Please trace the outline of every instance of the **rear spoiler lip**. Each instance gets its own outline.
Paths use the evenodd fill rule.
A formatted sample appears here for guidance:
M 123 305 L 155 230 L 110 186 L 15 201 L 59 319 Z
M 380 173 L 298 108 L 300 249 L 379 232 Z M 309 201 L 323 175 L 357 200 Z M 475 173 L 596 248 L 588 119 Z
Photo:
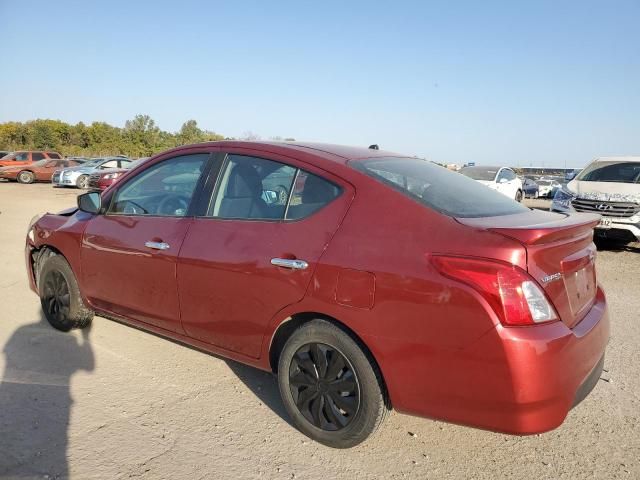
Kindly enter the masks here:
M 514 239 L 525 245 L 535 245 L 554 242 L 587 235 L 592 235 L 593 228 L 597 225 L 601 215 L 589 213 L 560 214 L 542 211 L 533 211 L 520 214 L 495 217 L 473 218 L 456 218 L 458 222 L 465 225 L 497 233 Z

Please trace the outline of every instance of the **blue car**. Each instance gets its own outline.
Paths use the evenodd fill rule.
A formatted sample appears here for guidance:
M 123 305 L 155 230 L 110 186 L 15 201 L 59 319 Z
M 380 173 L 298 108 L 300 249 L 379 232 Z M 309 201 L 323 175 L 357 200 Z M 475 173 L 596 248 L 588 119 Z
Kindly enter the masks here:
M 537 183 L 533 180 L 525 177 L 523 180 L 523 189 L 525 197 L 532 198 L 538 198 L 539 194 L 539 187 Z

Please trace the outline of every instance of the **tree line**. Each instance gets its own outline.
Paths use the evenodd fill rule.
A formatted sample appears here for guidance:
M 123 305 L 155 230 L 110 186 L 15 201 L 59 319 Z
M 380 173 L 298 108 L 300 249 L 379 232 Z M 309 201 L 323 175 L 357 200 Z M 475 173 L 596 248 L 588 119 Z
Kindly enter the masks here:
M 123 154 L 132 157 L 141 157 L 150 156 L 161 151 L 181 145 L 209 141 L 232 139 L 212 131 L 201 129 L 195 120 L 189 120 L 183 123 L 179 131 L 173 133 L 161 130 L 149 115 L 136 115 L 132 120 L 128 120 L 123 128 L 113 126 L 105 122 L 94 122 L 89 125 L 80 122 L 74 125 L 59 120 L 41 119 L 24 122 L 10 122 L 0 123 L 0 149 L 12 151 L 21 150 L 54 150 L 66 156 L 102 156 Z M 251 132 L 246 132 L 241 139 L 256 140 L 260 137 Z M 273 137 L 272 140 L 294 140 L 291 138 Z

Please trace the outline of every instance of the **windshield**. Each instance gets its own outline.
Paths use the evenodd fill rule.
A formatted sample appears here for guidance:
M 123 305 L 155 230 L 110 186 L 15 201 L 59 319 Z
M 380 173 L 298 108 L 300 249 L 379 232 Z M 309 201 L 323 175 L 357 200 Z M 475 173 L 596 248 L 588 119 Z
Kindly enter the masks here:
M 105 160 L 106 159 L 100 158 L 96 159 L 92 159 L 88 161 L 81 163 L 81 165 L 79 166 L 86 167 L 90 167 L 99 165 L 99 164 Z
M 474 180 L 487 181 L 494 181 L 499 169 L 483 167 L 466 167 L 462 169 L 461 168 L 460 173 Z
M 523 205 L 471 179 L 425 160 L 410 158 L 383 158 L 354 162 L 350 165 L 382 183 L 431 208 L 446 215 L 457 217 L 482 217 L 508 215 L 529 211 Z
M 640 162 L 594 162 L 585 169 L 577 176 L 577 180 L 581 181 L 604 182 L 631 183 L 640 183 Z

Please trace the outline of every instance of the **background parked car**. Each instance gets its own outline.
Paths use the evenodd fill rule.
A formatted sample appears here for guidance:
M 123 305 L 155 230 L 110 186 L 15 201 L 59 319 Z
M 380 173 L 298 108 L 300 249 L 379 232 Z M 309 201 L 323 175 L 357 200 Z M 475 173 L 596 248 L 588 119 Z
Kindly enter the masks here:
M 532 179 L 525 177 L 522 181 L 522 186 L 525 197 L 534 198 L 538 198 L 539 194 L 539 187 L 537 183 Z
M 114 183 L 126 172 L 148 159 L 150 157 L 143 157 L 127 164 L 122 168 L 111 168 L 101 171 L 90 174 L 88 188 L 94 191 L 103 191 Z
M 519 202 L 523 199 L 523 193 L 522 183 L 512 168 L 504 167 L 469 166 L 461 169 L 460 173 L 481 183 Z
M 123 157 L 108 157 L 93 159 L 78 166 L 55 171 L 52 178 L 52 183 L 56 186 L 68 186 L 80 188 L 88 188 L 90 175 L 93 173 L 110 168 L 121 168 L 130 163 L 130 159 Z
M 27 165 L 40 160 L 49 159 L 62 159 L 62 157 L 59 153 L 51 151 L 16 151 L 0 159 L 0 167 L 22 165 Z
M 539 196 L 546 198 L 552 197 L 552 193 L 554 193 L 554 189 L 558 189 L 561 185 L 559 181 L 555 179 L 547 178 L 542 178 L 537 181 L 539 188 Z
M 24 184 L 29 184 L 35 182 L 51 182 L 52 175 L 56 168 L 65 168 L 79 165 L 76 161 L 65 159 L 52 160 L 46 159 L 26 165 L 22 165 L 6 167 L 0 167 L 0 178 L 17 181 Z
M 626 243 L 640 240 L 640 157 L 602 157 L 592 162 L 573 179 L 557 191 L 552 202 L 551 210 L 561 212 L 588 212 L 597 213 L 602 216 L 595 230 L 595 239 L 602 242 L 607 241 Z

